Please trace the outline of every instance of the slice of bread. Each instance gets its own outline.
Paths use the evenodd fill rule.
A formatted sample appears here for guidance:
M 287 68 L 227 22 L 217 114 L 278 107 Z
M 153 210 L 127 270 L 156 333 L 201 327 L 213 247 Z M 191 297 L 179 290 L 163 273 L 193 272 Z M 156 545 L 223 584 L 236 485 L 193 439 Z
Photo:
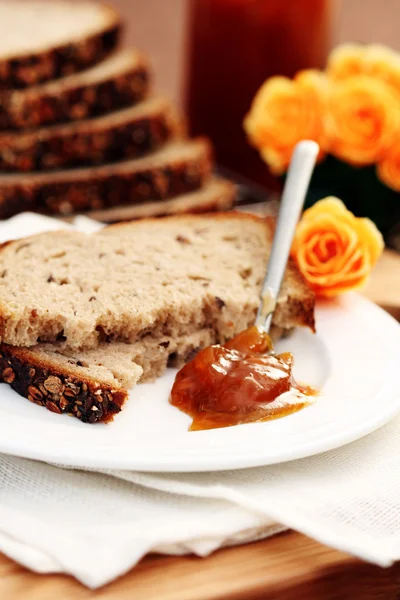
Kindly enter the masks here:
M 134 106 L 91 119 L 20 132 L 11 132 L 0 133 L 0 170 L 4 172 L 19 172 L 49 170 L 65 167 L 73 167 L 98 164 L 139 157 L 158 148 L 170 138 L 183 135 L 185 128 L 182 122 L 169 102 L 163 98 L 153 97 Z
M 50 232 L 7 243 L 0 250 L 0 337 L 2 342 L 18 346 L 32 346 L 38 342 L 61 341 L 65 347 L 80 349 L 95 347 L 103 341 L 121 341 L 133 343 L 148 335 L 158 338 L 169 336 L 172 340 L 206 328 L 214 331 L 214 340 L 222 342 L 245 328 L 254 321 L 271 241 L 270 221 L 241 213 L 218 213 L 214 215 L 194 215 L 151 219 L 109 226 L 92 235 L 71 231 Z M 314 296 L 294 264 L 290 262 L 273 318 L 274 325 L 281 332 L 300 325 L 314 327 Z
M 236 186 L 229 181 L 221 179 L 213 178 L 198 190 L 169 199 L 160 201 L 154 201 L 136 205 L 120 206 L 101 210 L 87 211 L 86 216 L 105 223 L 113 223 L 151 217 L 157 217 L 169 215 L 205 213 L 216 211 L 223 211 L 231 209 L 235 202 L 236 196 Z
M 211 144 L 205 139 L 185 141 L 172 141 L 153 153 L 142 158 L 87 168 L 21 174 L 12 174 L 0 176 L 0 218 L 6 218 L 24 211 L 31 211 L 65 215 L 80 211 L 85 211 L 117 205 L 132 204 L 172 197 L 197 189 L 209 178 L 213 165 Z
M 53 412 L 60 414 L 65 412 L 79 418 L 85 422 L 110 421 L 121 409 L 128 396 L 127 385 L 130 387 L 138 381 L 143 371 L 137 364 L 130 361 L 128 352 L 110 351 L 110 355 L 99 365 L 95 357 L 86 356 L 84 362 L 76 361 L 44 347 L 24 348 L 16 348 L 2 343 L 0 350 L 0 381 L 7 383 L 21 395 Z
M 54 1 L 50 2 L 9 0 L 0 4 L 0 21 L 2 28 L 0 43 L 0 88 L 22 88 L 79 71 L 99 61 L 116 46 L 121 28 L 121 22 L 117 12 L 110 7 L 92 2 L 67 3 Z
M 138 382 L 152 381 L 165 371 L 168 361 L 178 364 L 188 361 L 201 347 L 209 345 L 212 339 L 212 331 L 203 330 L 174 341 L 166 337 L 157 340 L 146 338 L 134 344 L 102 344 L 95 349 L 77 353 L 60 351 L 60 344 L 40 344 L 31 348 L 19 348 L 4 344 L 0 344 L 0 382 L 8 383 L 18 393 L 36 404 L 58 414 L 66 413 L 79 419 L 84 422 L 109 422 L 120 411 L 128 396 L 128 390 Z
M 5 90 L 0 93 L 0 129 L 24 129 L 64 122 L 85 119 L 125 107 L 142 100 L 147 94 L 149 86 L 149 69 L 143 56 L 137 50 L 122 50 L 113 54 L 97 65 L 87 70 L 36 86 L 21 90 Z

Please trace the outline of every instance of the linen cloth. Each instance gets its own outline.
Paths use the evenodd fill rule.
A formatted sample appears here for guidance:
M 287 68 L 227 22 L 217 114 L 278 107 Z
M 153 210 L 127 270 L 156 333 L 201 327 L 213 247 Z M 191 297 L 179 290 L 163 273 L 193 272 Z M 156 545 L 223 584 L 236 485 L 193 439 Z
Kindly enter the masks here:
M 37 572 L 64 572 L 72 575 L 88 587 L 99 587 L 127 571 L 150 551 L 177 554 L 192 552 L 203 556 L 224 545 L 239 543 L 272 535 L 287 528 L 292 528 L 326 544 L 382 566 L 389 566 L 400 557 L 400 416 L 380 430 L 343 448 L 314 457 L 274 466 L 233 471 L 198 474 L 150 474 L 121 471 L 94 472 L 70 469 L 0 454 L 0 551 Z M 25 214 L 11 219 L 5 228 L 0 228 L 0 241 L 24 234 L 27 218 L 32 233 L 60 227 L 60 223 L 48 218 Z M 99 226 L 81 217 L 76 224 L 81 230 L 94 230 Z

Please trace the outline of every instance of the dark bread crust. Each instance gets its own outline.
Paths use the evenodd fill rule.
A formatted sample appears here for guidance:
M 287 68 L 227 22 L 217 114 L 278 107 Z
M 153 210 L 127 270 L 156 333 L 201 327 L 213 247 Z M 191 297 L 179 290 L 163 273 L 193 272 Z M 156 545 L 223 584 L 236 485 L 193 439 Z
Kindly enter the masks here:
M 180 197 L 158 201 L 150 202 L 138 205 L 122 206 L 117 206 L 100 210 L 90 211 L 83 214 L 88 217 L 104 223 L 113 224 L 123 221 L 127 221 L 141 219 L 146 219 L 150 217 L 164 217 L 169 215 L 190 214 L 198 214 L 229 210 L 235 204 L 236 196 L 236 187 L 227 180 L 224 190 L 206 200 L 200 198 L 197 203 L 192 201 L 187 203 L 181 202 L 178 208 L 177 202 Z
M 294 327 L 298 327 L 302 326 L 307 327 L 316 333 L 315 320 L 315 307 L 316 297 L 314 292 L 309 286 L 293 258 L 289 258 L 287 269 L 287 273 L 291 283 L 291 287 L 296 293 L 288 293 L 288 302 L 282 306 L 278 305 L 275 311 L 273 321 L 277 331 L 283 331 L 279 335 L 283 335 Z M 274 234 L 276 222 L 273 217 L 267 216 L 265 220 L 269 229 L 272 240 Z M 302 292 L 300 298 L 298 292 Z M 288 327 L 288 320 L 290 324 Z
M 255 222 L 260 224 L 266 228 L 266 233 L 271 240 L 275 221 L 274 218 L 268 217 L 264 217 L 254 214 L 235 210 L 233 211 L 216 213 L 208 215 L 214 220 L 228 220 L 228 219 L 244 221 L 246 220 Z M 199 215 L 194 214 L 190 215 L 185 214 L 181 215 L 168 215 L 161 218 L 166 221 L 175 221 L 179 223 L 182 219 L 182 222 L 193 221 L 207 217 L 207 213 Z M 112 224 L 103 229 L 102 231 L 107 231 L 112 229 L 135 226 L 130 221 Z M 140 222 L 141 227 L 145 223 L 156 223 L 161 220 L 157 217 L 154 218 L 150 217 Z
M 24 90 L 6 90 L 0 93 L 0 129 L 7 130 L 13 130 L 33 128 L 52 124 L 79 120 L 99 115 L 132 105 L 142 100 L 148 93 L 150 76 L 148 66 L 143 56 L 139 61 L 124 71 L 100 81 L 82 82 L 70 87 L 64 87 L 60 79 L 57 89 L 47 90 L 45 86 Z
M 113 121 L 113 114 L 97 119 L 89 119 L 65 125 L 28 131 L 20 133 L 8 133 L 0 134 L 0 170 L 4 172 L 21 172 L 51 170 L 63 167 L 76 167 L 115 162 L 119 160 L 136 158 L 156 149 L 173 136 L 182 132 L 183 126 L 166 101 L 163 106 L 147 115 L 133 116 L 127 111 L 125 119 L 117 123 Z
M 24 211 L 28 211 L 66 215 L 76 212 L 85 211 L 126 204 L 132 204 L 165 199 L 198 189 L 210 176 L 213 162 L 211 145 L 205 139 L 199 146 L 199 151 L 189 157 L 166 160 L 164 166 L 136 170 L 136 165 L 132 161 L 132 170 L 120 166 L 125 163 L 118 163 L 74 171 L 60 171 L 47 174 L 35 175 L 26 174 L 9 182 L 0 181 L 0 218 L 4 219 Z
M 51 360 L 38 356 L 28 349 L 0 344 L 0 382 L 8 383 L 17 393 L 31 401 L 57 414 L 66 413 L 77 418 L 85 423 L 106 422 L 112 421 L 115 414 L 119 413 L 128 396 L 128 392 L 124 388 L 116 389 L 104 383 L 98 382 L 83 373 L 81 377 L 72 369 L 68 369 L 66 365 L 53 364 Z
M 25 88 L 80 71 L 99 62 L 117 46 L 122 28 L 122 24 L 119 16 L 116 11 L 109 6 L 102 5 L 101 9 L 107 12 L 107 24 L 102 30 L 71 43 L 66 43 L 34 53 L 8 57 L 0 60 L 0 89 L 11 88 Z
M 294 260 L 289 258 L 287 270 L 293 286 L 296 288 L 296 292 L 302 291 L 302 297 L 297 294 L 288 294 L 288 302 L 281 308 L 277 307 L 274 321 L 276 326 L 287 330 L 293 327 L 305 326 L 311 329 L 315 334 L 315 316 L 314 312 L 315 308 L 315 294 L 311 289 L 302 274 L 299 270 Z M 290 317 L 290 327 L 287 326 L 287 321 Z

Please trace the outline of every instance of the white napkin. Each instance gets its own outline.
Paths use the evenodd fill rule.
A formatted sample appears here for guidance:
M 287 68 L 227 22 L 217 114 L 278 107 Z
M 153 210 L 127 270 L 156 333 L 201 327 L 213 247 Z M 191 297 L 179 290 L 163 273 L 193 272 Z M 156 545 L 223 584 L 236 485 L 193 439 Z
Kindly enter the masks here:
M 400 421 L 400 416 L 390 424 L 362 440 L 335 451 L 299 461 L 263 468 L 205 474 L 149 474 L 126 472 L 96 473 L 70 470 L 28 460 L 0 455 L 0 551 L 37 572 L 68 572 L 89 587 L 98 587 L 127 571 L 150 551 L 178 554 L 192 552 L 203 556 L 224 545 L 266 537 L 289 527 L 306 534 L 321 542 L 382 566 L 388 566 L 400 558 Z
M 258 539 L 290 527 L 326 544 L 382 566 L 388 566 L 400 557 L 400 416 L 379 431 L 357 442 L 335 451 L 299 461 L 263 468 L 204 474 L 148 474 L 106 471 L 101 473 L 77 471 L 19 458 L 0 455 L 0 551 L 37 572 L 68 572 L 89 587 L 101 586 L 131 568 L 148 552 L 153 551 L 175 554 L 191 552 L 204 555 L 223 545 Z M 21 215 L 8 221 L 6 236 L 0 229 L 0 240 L 25 234 L 25 219 L 31 219 L 35 232 L 61 226 L 53 220 L 31 215 Z M 77 223 L 86 232 L 99 226 L 85 219 Z

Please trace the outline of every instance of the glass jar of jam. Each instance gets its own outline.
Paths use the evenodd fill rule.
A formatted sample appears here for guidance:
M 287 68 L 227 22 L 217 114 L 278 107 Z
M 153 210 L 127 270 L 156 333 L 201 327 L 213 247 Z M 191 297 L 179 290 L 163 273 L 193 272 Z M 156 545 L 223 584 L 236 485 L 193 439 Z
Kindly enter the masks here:
M 215 145 L 219 164 L 264 184 L 276 185 L 256 151 L 248 145 L 242 126 L 243 119 L 257 90 L 266 78 L 276 74 L 292 76 L 301 68 L 323 68 L 330 45 L 332 16 L 335 0 L 189 0 L 187 68 L 184 102 L 192 135 L 204 134 L 210 136 Z

